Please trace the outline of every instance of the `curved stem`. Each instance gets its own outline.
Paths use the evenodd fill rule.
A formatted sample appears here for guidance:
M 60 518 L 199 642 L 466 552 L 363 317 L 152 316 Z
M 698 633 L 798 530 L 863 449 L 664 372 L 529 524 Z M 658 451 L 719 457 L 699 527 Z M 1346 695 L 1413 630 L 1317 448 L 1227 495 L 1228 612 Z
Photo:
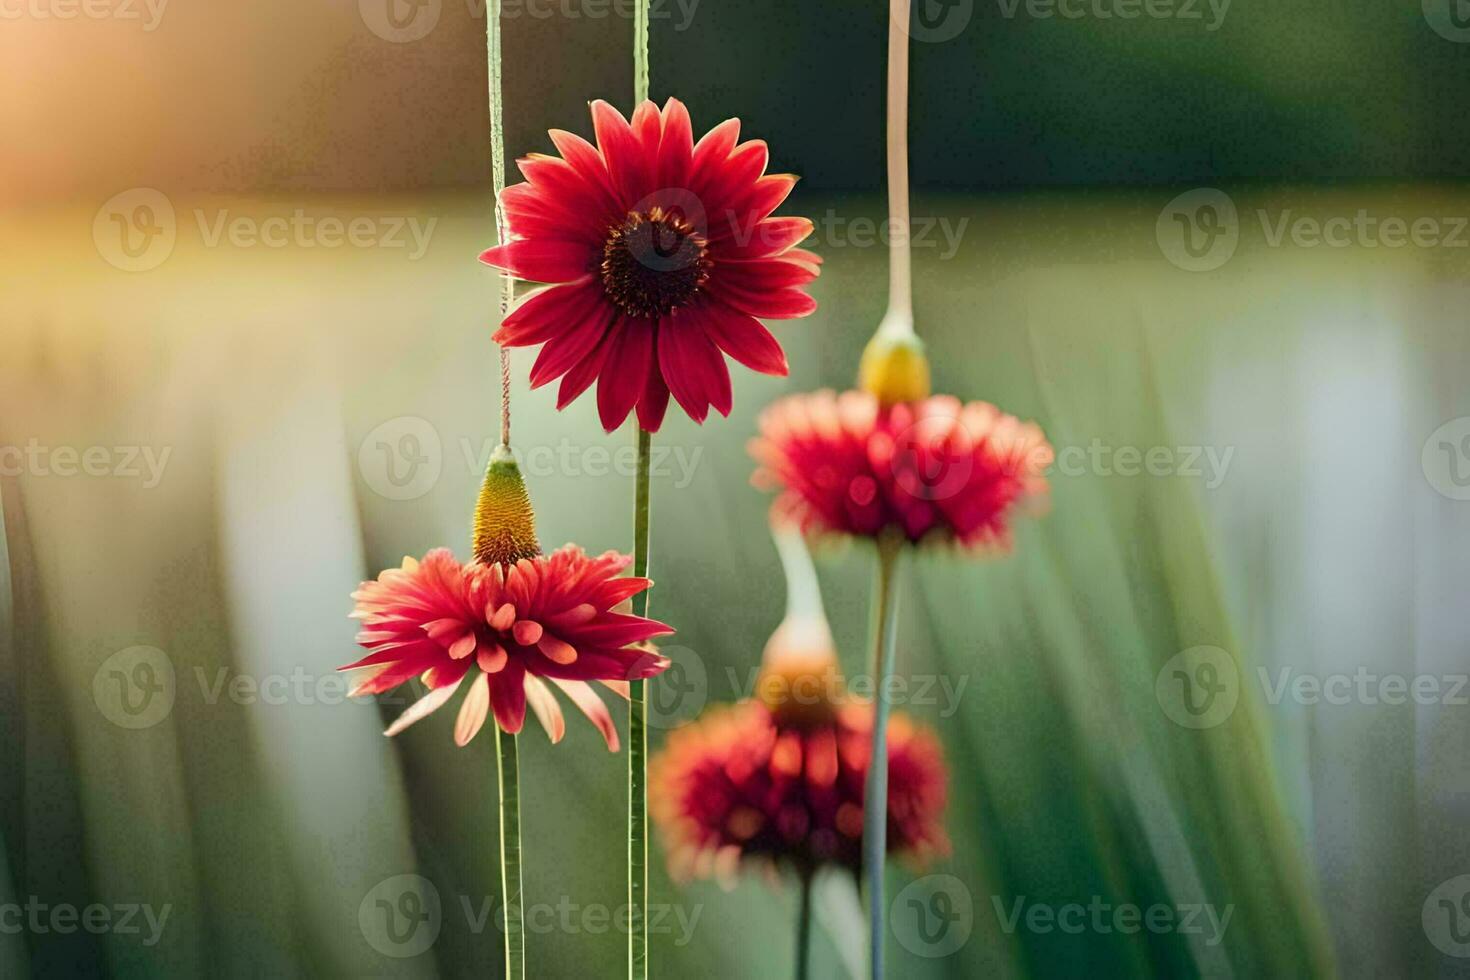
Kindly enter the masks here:
M 810 975 L 810 947 L 812 919 L 812 901 L 813 873 L 804 869 L 800 874 L 800 893 L 798 917 L 796 976 L 796 980 L 806 980 Z
M 525 973 L 525 960 L 518 777 L 518 749 L 516 737 L 503 731 L 496 725 L 497 769 L 500 798 L 499 817 L 502 891 L 505 922 L 505 959 L 507 980 L 523 980 Z
M 890 228 L 890 288 L 888 312 L 884 320 L 903 322 L 912 332 L 912 274 L 908 158 L 909 17 L 911 0 L 890 0 L 890 21 L 887 84 L 887 164 Z
M 647 864 L 648 860 L 646 759 L 647 747 L 646 719 L 648 682 L 636 680 L 630 683 L 628 779 L 629 795 L 628 829 L 629 833 L 628 867 L 629 937 L 629 975 L 632 980 L 644 980 L 647 976 Z M 634 577 L 646 577 L 649 563 L 651 434 L 639 427 L 637 431 L 637 467 L 635 481 L 633 572 Z M 634 615 L 648 616 L 649 591 L 645 590 L 633 596 Z
M 870 976 L 875 980 L 883 977 L 886 897 L 884 885 L 885 877 L 888 786 L 887 732 L 891 691 L 887 681 L 894 671 L 897 625 L 898 591 L 896 581 L 901 543 L 893 538 L 881 537 L 878 544 L 879 554 L 873 601 L 876 619 L 874 665 L 875 703 L 869 767 L 864 800 L 863 869 L 868 891 L 870 938 Z

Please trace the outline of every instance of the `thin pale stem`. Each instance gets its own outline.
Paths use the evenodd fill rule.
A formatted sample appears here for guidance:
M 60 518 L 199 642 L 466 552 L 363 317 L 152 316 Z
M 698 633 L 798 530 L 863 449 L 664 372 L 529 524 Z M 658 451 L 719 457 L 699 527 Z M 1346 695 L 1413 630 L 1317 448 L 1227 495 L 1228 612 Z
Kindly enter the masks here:
M 800 874 L 800 887 L 796 958 L 796 980 L 806 980 L 810 975 L 810 950 L 812 927 L 812 904 L 813 874 L 809 871 L 803 870 Z
M 492 163 L 492 179 L 495 197 L 495 217 L 498 245 L 508 242 L 508 225 L 501 199 L 505 186 L 501 36 L 501 0 L 487 0 L 487 54 Z M 510 403 L 511 375 L 509 350 L 502 346 L 499 351 L 501 390 L 500 445 L 510 446 Z M 500 300 L 500 322 L 507 316 L 515 300 L 514 279 L 507 273 L 502 273 L 502 286 Z
M 505 959 L 507 980 L 523 980 L 525 973 L 525 956 L 523 910 L 517 737 L 503 731 L 496 725 L 497 767 L 500 798 L 499 819 L 501 862 L 501 877 L 505 926 Z
M 885 879 L 888 783 L 887 729 L 891 705 L 891 689 L 887 682 L 894 672 L 899 591 L 896 582 L 900 553 L 900 545 L 888 537 L 879 540 L 879 553 L 873 600 L 876 618 L 874 631 L 875 645 L 874 663 L 875 703 L 869 768 L 864 799 L 863 869 L 868 891 L 870 938 L 870 977 L 880 980 L 884 974 L 885 914 L 886 910 Z
M 905 323 L 912 331 L 912 275 L 908 157 L 909 22 L 911 0 L 890 0 L 890 23 L 887 80 L 887 164 L 890 228 L 890 288 L 888 312 L 885 319 Z
M 634 31 L 634 108 L 649 97 L 649 22 L 650 4 L 649 0 L 638 0 L 635 8 Z
M 628 778 L 629 798 L 628 900 L 630 908 L 629 939 L 629 975 L 632 980 L 644 980 L 648 975 L 647 952 L 647 902 L 648 866 L 646 761 L 647 755 L 646 711 L 647 703 L 646 681 L 634 680 L 630 685 Z M 637 467 L 635 481 L 633 572 L 634 577 L 646 577 L 649 568 L 651 434 L 639 426 L 637 432 Z M 634 615 L 648 616 L 649 592 L 644 590 L 633 597 Z

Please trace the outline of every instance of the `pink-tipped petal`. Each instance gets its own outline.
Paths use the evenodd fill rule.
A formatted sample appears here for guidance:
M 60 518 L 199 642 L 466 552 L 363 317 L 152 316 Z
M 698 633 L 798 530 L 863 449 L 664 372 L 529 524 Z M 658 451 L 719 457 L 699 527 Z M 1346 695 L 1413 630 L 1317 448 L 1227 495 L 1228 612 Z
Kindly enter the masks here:
M 526 674 L 524 684 L 526 701 L 547 733 L 553 745 L 559 743 L 565 735 L 565 720 L 561 709 L 550 689 L 538 678 L 531 674 Z
M 430 715 L 444 705 L 454 693 L 455 687 L 447 686 L 431 691 L 408 708 L 391 724 L 384 734 L 390 737 L 395 736 L 414 724 Z
M 582 681 L 571 681 L 553 678 L 552 682 L 565 693 L 602 734 L 610 752 L 617 752 L 620 744 L 616 726 L 608 708 L 587 683 Z
M 454 737 L 456 744 L 461 747 L 466 746 L 482 728 L 488 715 L 490 700 L 490 689 L 489 676 L 482 672 L 476 672 L 475 678 L 471 681 L 469 691 L 463 703 L 456 722 Z

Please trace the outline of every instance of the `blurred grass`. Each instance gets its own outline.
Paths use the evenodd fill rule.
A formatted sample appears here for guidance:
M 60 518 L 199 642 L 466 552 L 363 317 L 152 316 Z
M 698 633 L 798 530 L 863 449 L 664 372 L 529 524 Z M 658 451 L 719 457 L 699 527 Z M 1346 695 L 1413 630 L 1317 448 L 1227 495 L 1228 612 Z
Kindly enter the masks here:
M 47 894 L 53 901 L 152 901 L 176 906 L 164 943 L 145 951 L 127 937 L 0 936 L 0 961 L 133 976 L 485 976 L 500 970 L 498 935 L 470 914 L 496 894 L 492 744 L 456 751 L 441 718 L 385 743 L 372 707 L 207 701 L 193 671 L 326 673 L 353 658 L 348 594 L 358 578 L 440 544 L 466 554 L 478 466 L 494 437 L 493 276 L 472 261 L 493 227 L 483 195 L 422 198 L 180 201 L 180 247 L 159 270 L 129 276 L 103 264 L 90 243 L 91 214 L 41 212 L 28 217 L 1 290 L 0 443 L 172 445 L 168 478 L 147 492 L 110 481 L 25 478 L 1 483 L 12 577 L 0 594 L 6 715 L 3 895 Z M 1258 646 L 1313 626 L 1312 610 L 1280 576 L 1311 573 L 1309 523 L 1292 491 L 1307 446 L 1321 345 L 1398 337 L 1380 368 L 1409 376 L 1407 421 L 1464 406 L 1433 352 L 1464 358 L 1462 308 L 1428 298 L 1463 295 L 1463 257 L 1445 252 L 1272 249 L 1244 235 L 1237 257 L 1216 273 L 1186 274 L 1159 255 L 1153 222 L 1173 191 L 922 198 L 914 212 L 969 219 L 954 257 L 918 251 L 918 321 L 935 357 L 936 388 L 1039 420 L 1057 446 L 1237 446 L 1232 477 L 1216 491 L 1190 479 L 1056 475 L 1051 514 L 1021 527 L 1013 557 L 977 565 L 926 554 L 907 575 L 900 657 L 905 669 L 967 682 L 954 716 L 910 709 L 941 732 L 953 771 L 950 862 L 975 899 L 975 935 L 952 957 L 925 961 L 890 942 L 897 976 L 1300 976 L 1428 964 L 1417 924 L 1414 828 L 1397 824 L 1399 883 L 1347 917 L 1318 888 L 1318 866 L 1378 860 L 1315 846 L 1311 786 L 1281 764 L 1339 750 L 1267 716 L 1251 686 L 1227 724 L 1200 732 L 1175 727 L 1153 697 L 1156 671 L 1178 651 L 1205 643 L 1230 650 L 1244 672 L 1269 659 Z M 883 251 L 830 235 L 813 246 L 827 258 L 816 317 L 775 327 L 794 365 L 790 380 L 735 374 L 736 411 L 701 428 L 674 416 L 656 441 L 692 462 L 692 482 L 655 478 L 652 606 L 706 668 L 710 701 L 732 701 L 781 614 L 784 590 L 743 446 L 761 406 L 784 391 L 847 385 L 884 301 Z M 530 725 L 522 744 L 527 902 L 622 903 L 623 765 L 576 719 L 557 748 Z M 790 972 L 792 894 L 752 879 L 730 894 L 704 883 L 676 890 L 655 850 L 652 896 L 698 914 L 691 943 L 652 936 L 655 975 L 778 976 Z M 302 207 L 342 214 L 411 214 L 439 219 L 423 260 L 390 251 L 204 248 L 187 226 L 194 207 L 250 215 Z M 996 908 L 1015 902 L 1086 905 L 1094 894 L 1111 903 L 1235 906 L 1222 944 L 1187 935 L 1004 931 Z M 619 474 L 528 473 L 544 545 L 627 548 L 632 482 Z M 110 726 L 92 703 L 91 675 L 112 651 L 139 643 L 165 648 L 179 673 L 178 705 L 164 725 L 134 733 Z M 414 871 L 432 880 L 445 905 L 443 931 L 430 952 L 402 961 L 378 955 L 358 929 L 358 902 L 379 879 Z M 417 500 L 381 497 L 358 464 L 358 448 L 384 421 L 425 418 L 439 436 L 442 476 Z M 1240 189 L 1239 205 L 1334 213 L 1368 204 L 1390 213 L 1466 213 L 1470 200 L 1451 188 Z M 516 354 L 517 446 L 624 450 L 630 434 L 602 435 L 588 398 L 557 415 L 548 392 L 524 391 L 529 354 Z M 854 546 L 819 556 L 827 604 L 847 670 L 862 671 L 871 556 Z M 531 932 L 528 957 L 537 975 L 604 975 L 621 969 L 624 939 L 614 931 Z M 875 218 L 876 199 L 803 200 L 794 213 Z M 829 937 L 818 937 L 819 977 L 842 976 Z M 1397 466 L 1400 453 L 1355 460 L 1356 469 Z

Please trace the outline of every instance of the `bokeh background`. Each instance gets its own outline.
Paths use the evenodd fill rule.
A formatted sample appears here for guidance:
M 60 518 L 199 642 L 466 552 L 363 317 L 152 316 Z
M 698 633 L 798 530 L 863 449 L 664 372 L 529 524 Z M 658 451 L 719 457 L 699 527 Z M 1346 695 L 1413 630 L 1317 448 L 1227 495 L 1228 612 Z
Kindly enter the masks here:
M 913 49 L 913 212 L 932 229 L 916 249 L 917 312 L 941 389 L 1038 420 L 1060 451 L 1050 515 L 1021 527 L 1012 557 L 978 565 L 926 554 L 906 577 L 901 658 L 934 688 L 903 708 L 939 730 L 951 763 L 953 857 L 928 873 L 952 876 L 971 912 L 946 946 L 927 943 L 896 909 L 891 968 L 900 976 L 1470 976 L 1470 690 L 1470 443 L 1469 14 L 1461 0 L 1392 3 L 925 2 Z M 492 744 L 455 751 L 441 719 L 387 742 L 379 733 L 403 702 L 342 703 L 332 668 L 354 658 L 348 594 L 359 579 L 438 544 L 467 548 L 469 508 L 495 435 L 494 274 L 473 260 L 492 240 L 483 7 L 458 0 L 218 3 L 31 0 L 0 6 L 0 775 L 0 976 L 495 976 L 500 968 Z M 794 366 L 789 380 L 736 374 L 734 413 L 700 428 L 673 417 L 654 487 L 654 613 L 676 624 L 681 678 L 664 723 L 742 696 L 785 593 L 744 448 L 762 405 L 785 392 L 846 384 L 884 304 L 881 83 L 887 18 L 882 3 L 737 4 L 690 0 L 654 8 L 652 92 L 687 100 L 700 128 L 737 114 L 803 182 L 786 210 L 817 219 L 819 313 L 776 329 Z M 622 899 L 623 757 L 608 757 L 591 726 L 573 723 L 557 748 L 531 729 L 523 740 L 528 902 L 547 908 L 529 944 L 538 976 L 618 976 L 625 939 L 608 923 Z M 589 132 L 585 101 L 630 92 L 631 22 L 622 6 L 590 0 L 506 3 L 506 139 L 511 154 L 548 149 L 548 126 Z M 517 355 L 516 431 L 546 542 L 627 548 L 631 433 L 603 435 L 586 400 L 557 415 L 548 392 L 525 392 Z M 674 886 L 656 848 L 653 900 L 671 906 L 653 939 L 656 976 L 790 974 L 794 896 L 781 882 Z M 857 548 L 818 555 L 826 600 L 847 669 L 863 670 L 870 557 Z M 1016 907 L 1195 908 L 1200 931 L 1008 925 Z M 815 977 L 851 976 L 858 947 L 850 887 L 835 879 L 822 888 Z M 1210 662 L 1221 699 L 1199 717 L 1183 709 L 1175 674 Z M 893 897 L 922 874 L 893 873 Z

